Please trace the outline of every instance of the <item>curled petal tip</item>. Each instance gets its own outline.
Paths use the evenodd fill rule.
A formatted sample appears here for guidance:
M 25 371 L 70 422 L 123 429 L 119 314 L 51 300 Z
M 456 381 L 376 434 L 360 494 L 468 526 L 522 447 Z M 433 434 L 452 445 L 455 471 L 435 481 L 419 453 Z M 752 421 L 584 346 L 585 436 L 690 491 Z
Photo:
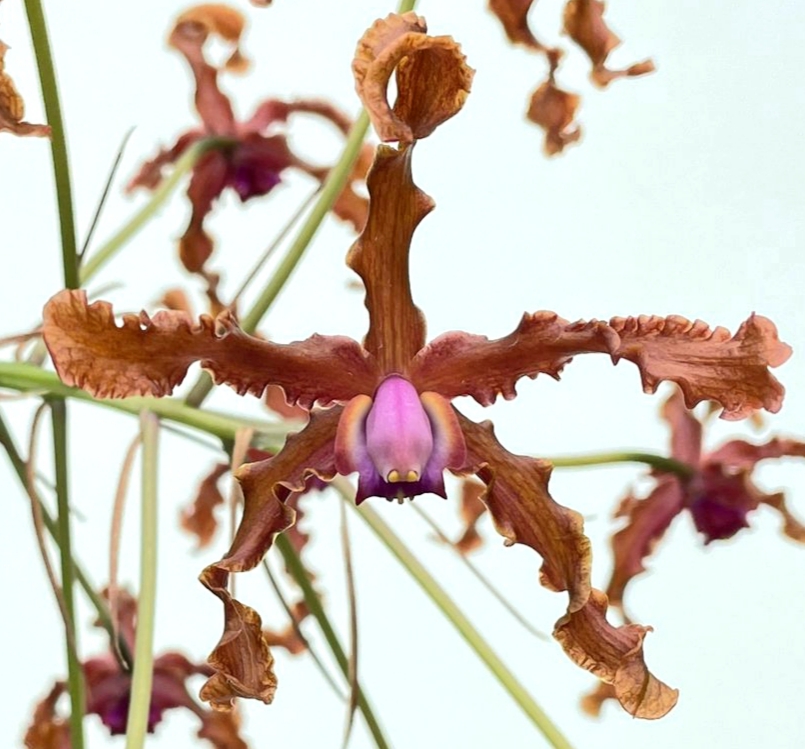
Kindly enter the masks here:
M 359 41 L 353 63 L 357 91 L 381 140 L 408 143 L 427 136 L 438 126 L 460 110 L 468 94 L 474 71 L 468 67 L 457 43 L 448 36 L 434 37 L 427 35 L 427 26 L 424 19 L 412 12 L 391 15 L 375 22 Z M 388 82 L 396 68 L 397 99 L 392 108 L 387 99 Z

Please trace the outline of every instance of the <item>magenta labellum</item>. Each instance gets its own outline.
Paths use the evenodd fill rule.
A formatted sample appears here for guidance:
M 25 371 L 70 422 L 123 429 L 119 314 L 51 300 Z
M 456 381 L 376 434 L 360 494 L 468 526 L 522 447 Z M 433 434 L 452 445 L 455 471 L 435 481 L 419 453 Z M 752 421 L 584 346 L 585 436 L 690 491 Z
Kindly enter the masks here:
M 358 471 L 359 479 L 356 501 L 360 502 L 371 495 L 389 499 L 411 497 L 425 493 L 433 493 L 445 497 L 443 472 L 447 468 L 459 468 L 464 462 L 466 449 L 457 419 L 448 401 L 437 393 L 427 392 L 420 395 L 409 381 L 399 375 L 391 375 L 380 384 L 373 399 L 365 395 L 356 396 L 346 406 L 339 422 L 336 438 L 336 460 L 339 473 L 346 474 Z

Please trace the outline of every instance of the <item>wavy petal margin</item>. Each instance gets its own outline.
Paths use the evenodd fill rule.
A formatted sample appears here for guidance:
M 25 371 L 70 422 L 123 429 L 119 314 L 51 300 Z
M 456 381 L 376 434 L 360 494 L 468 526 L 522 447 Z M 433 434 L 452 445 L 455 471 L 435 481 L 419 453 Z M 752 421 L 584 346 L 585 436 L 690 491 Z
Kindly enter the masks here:
M 490 422 L 479 425 L 459 415 L 468 450 L 468 471 L 474 472 L 489 487 L 483 499 L 489 510 L 496 528 L 507 540 L 507 544 L 523 543 L 536 550 L 544 559 L 540 575 L 542 584 L 555 591 L 568 590 L 570 598 L 566 614 L 557 621 L 554 636 L 574 662 L 612 685 L 622 706 L 636 718 L 660 718 L 675 705 L 678 693 L 651 675 L 642 658 L 642 640 L 649 629 L 636 625 L 615 627 L 606 620 L 607 596 L 590 585 L 591 551 L 589 541 L 583 532 L 583 522 L 580 514 L 556 504 L 548 493 L 547 484 L 551 468 L 547 462 L 512 454 L 505 450 L 495 438 Z
M 515 384 L 519 378 L 544 373 L 557 379 L 562 369 L 574 355 L 584 353 L 608 353 L 614 364 L 624 358 L 639 366 L 644 392 L 654 393 L 663 380 L 675 382 L 682 389 L 686 406 L 692 408 L 703 400 L 717 401 L 724 409 L 720 418 L 734 420 L 747 417 L 760 407 L 775 413 L 781 406 L 785 389 L 768 370 L 785 362 L 791 354 L 791 348 L 778 340 L 776 327 L 769 319 L 753 314 L 733 336 L 722 326 L 712 330 L 702 321 L 691 322 L 681 316 L 612 318 L 609 323 L 597 321 L 569 323 L 550 311 L 524 315 L 517 329 L 511 335 L 495 340 L 460 332 L 447 333 L 437 338 L 417 355 L 411 365 L 410 378 L 419 391 L 433 389 L 448 398 L 470 395 L 483 405 L 490 405 L 500 393 L 507 400 L 516 396 Z
M 425 20 L 411 11 L 401 15 L 393 14 L 376 21 L 359 40 L 352 66 L 358 94 L 381 141 L 398 141 L 403 145 L 428 136 L 441 124 L 456 114 L 462 107 L 468 95 L 474 71 L 468 66 L 458 44 L 449 36 L 429 37 Z M 390 107 L 387 96 L 388 82 L 396 68 L 397 97 L 394 106 Z
M 591 81 L 603 89 L 613 80 L 618 78 L 639 76 L 655 71 L 655 66 L 651 59 L 636 63 L 623 70 L 612 70 L 606 67 L 606 60 L 610 52 L 619 45 L 621 40 L 609 29 L 603 19 L 605 4 L 600 0 L 568 0 L 564 12 L 564 30 L 576 44 L 582 48 L 592 62 Z
M 643 640 L 651 628 L 633 624 L 614 627 L 606 620 L 607 595 L 593 588 L 587 604 L 581 610 L 566 614 L 557 623 L 553 634 L 568 655 L 580 666 L 612 686 L 616 698 L 624 709 L 634 717 L 645 719 L 655 719 L 663 717 L 677 704 L 679 690 L 673 689 L 652 675 L 646 667 L 643 656 Z
M 414 304 L 411 294 L 409 274 L 409 255 L 411 239 L 418 224 L 434 207 L 433 201 L 413 183 L 411 171 L 412 146 L 400 151 L 392 147 L 380 146 L 367 179 L 370 201 L 369 215 L 364 229 L 349 251 L 346 264 L 362 278 L 366 291 L 365 303 L 369 314 L 370 325 L 364 343 L 365 350 L 377 358 L 381 374 L 406 374 L 410 361 L 425 343 L 425 321 L 421 312 Z
M 552 467 L 549 462 L 511 454 L 496 439 L 491 422 L 476 424 L 456 411 L 467 447 L 467 467 L 460 473 L 474 473 L 488 488 L 481 498 L 488 509 L 496 529 L 505 539 L 506 546 L 520 543 L 530 546 L 544 559 L 539 578 L 544 586 L 555 591 L 569 591 L 569 610 L 578 610 L 586 604 L 590 589 L 591 548 L 588 538 L 584 535 L 582 515 L 556 503 L 549 494 L 547 486 Z
M 45 306 L 43 333 L 58 373 L 65 384 L 78 386 L 99 398 L 117 398 L 138 395 L 164 396 L 169 394 L 184 378 L 191 363 L 197 361 L 212 374 L 216 382 L 229 384 L 240 394 L 250 393 L 260 397 L 268 384 L 281 385 L 289 401 L 308 408 L 318 401 L 322 403 L 348 399 L 362 392 L 373 393 L 377 380 L 375 366 L 357 342 L 345 337 L 315 335 L 301 342 L 277 345 L 243 333 L 230 313 L 224 312 L 215 319 L 204 315 L 195 323 L 183 312 L 161 311 L 151 317 L 145 313 L 123 315 L 121 327 L 116 324 L 111 304 L 101 301 L 88 304 L 84 290 L 65 290 L 55 295 Z
M 236 474 L 244 493 L 244 511 L 232 546 L 223 559 L 209 566 L 201 573 L 200 580 L 224 605 L 225 623 L 224 634 L 207 660 L 216 672 L 201 689 L 200 697 L 216 709 L 229 710 L 235 697 L 256 698 L 268 704 L 272 701 L 276 687 L 276 678 L 273 673 L 273 658 L 263 634 L 260 616 L 252 609 L 233 598 L 228 589 L 229 574 L 253 569 L 262 560 L 277 534 L 293 525 L 295 512 L 284 503 L 291 493 L 304 490 L 307 479 L 312 475 L 328 481 L 335 475 L 333 448 L 336 427 L 342 411 L 340 407 L 329 410 L 314 412 L 308 425 L 299 433 L 289 436 L 282 450 L 274 457 L 260 462 L 244 464 Z

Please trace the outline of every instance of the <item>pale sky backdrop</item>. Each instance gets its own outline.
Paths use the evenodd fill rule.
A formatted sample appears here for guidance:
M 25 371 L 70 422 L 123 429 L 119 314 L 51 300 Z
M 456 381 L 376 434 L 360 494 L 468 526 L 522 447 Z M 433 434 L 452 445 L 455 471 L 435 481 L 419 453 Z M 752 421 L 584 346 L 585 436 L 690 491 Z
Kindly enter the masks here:
M 588 62 L 574 47 L 560 71 L 560 84 L 582 93 L 583 142 L 552 161 L 541 154 L 541 132 L 523 120 L 528 95 L 544 75 L 543 59 L 511 47 L 484 2 L 422 2 L 418 8 L 435 34 L 453 34 L 478 72 L 465 110 L 416 148 L 414 178 L 438 203 L 413 239 L 413 295 L 428 317 L 430 336 L 456 328 L 494 337 L 511 332 L 524 310 L 551 309 L 570 319 L 646 313 L 679 314 L 735 329 L 753 310 L 771 317 L 797 353 L 776 372 L 788 389 L 785 407 L 758 432 L 747 423 L 716 423 L 707 444 L 735 435 L 762 439 L 773 433 L 805 438 L 805 326 L 802 297 L 805 286 L 805 158 L 802 142 L 805 7 L 798 3 L 745 0 L 609 3 L 608 22 L 626 42 L 610 57 L 614 66 L 653 56 L 658 73 L 595 91 L 587 79 Z M 628 597 L 636 619 L 655 628 L 646 641 L 646 660 L 656 675 L 682 691 L 677 709 L 659 722 L 636 721 L 610 703 L 599 721 L 582 715 L 577 700 L 595 681 L 566 658 L 558 644 L 531 637 L 438 545 L 410 507 L 370 500 L 410 544 L 577 748 L 801 747 L 805 685 L 805 548 L 783 539 L 775 513 L 761 510 L 736 538 L 704 548 L 687 515 L 678 519 Z M 167 32 L 184 1 L 46 3 L 67 126 L 78 227 L 86 230 L 115 152 L 126 129 L 136 126 L 96 238 L 102 241 L 146 199 L 121 194 L 140 161 L 196 122 L 186 61 L 164 47 Z M 437 610 L 355 516 L 350 516 L 359 600 L 362 680 L 395 747 L 542 747 L 546 743 Z M 578 358 L 561 380 L 522 381 L 518 399 L 487 409 L 459 403 L 472 418 L 493 417 L 500 440 L 513 451 L 545 456 L 618 449 L 666 450 L 667 432 L 657 415 L 665 390 L 653 398 L 642 393 L 636 367 L 600 356 Z M 265 11 L 231 0 L 250 17 L 244 49 L 255 63 L 249 75 L 221 81 L 243 116 L 265 97 L 326 96 L 351 113 L 359 110 L 349 66 L 356 42 L 369 23 L 393 9 L 388 0 L 354 3 L 278 0 Z M 4 514 L 0 529 L 4 583 L 0 745 L 18 747 L 34 703 L 65 670 L 63 640 L 55 605 L 35 548 L 28 506 L 5 460 L 0 460 Z M 46 141 L 0 136 L 3 335 L 26 330 L 40 318 L 42 305 L 62 284 L 50 156 Z M 163 432 L 156 650 L 179 649 L 198 661 L 214 646 L 221 632 L 221 605 L 195 581 L 200 569 L 224 552 L 225 540 L 195 555 L 193 540 L 177 531 L 176 517 L 216 453 Z M 121 460 L 138 427 L 135 419 L 88 405 L 70 405 L 76 551 L 99 584 L 106 578 L 110 513 Z M 277 341 L 299 340 L 314 332 L 363 336 L 367 314 L 343 258 L 354 236 L 330 219 L 262 326 Z M 276 653 L 279 688 L 274 705 L 246 704 L 244 732 L 255 749 L 339 747 L 345 711 L 309 660 Z M 122 311 L 149 306 L 168 287 L 200 288 L 177 264 L 175 245 L 190 209 L 181 192 L 93 284 Z M 226 297 L 313 184 L 291 176 L 285 186 L 243 208 L 228 193 L 208 224 L 219 241 L 210 267 L 224 269 Z M 632 466 L 556 471 L 551 487 L 557 500 L 584 513 L 595 550 L 593 580 L 604 586 L 610 569 L 611 510 L 644 471 Z M 481 529 L 488 543 L 474 561 L 537 627 L 549 632 L 567 601 L 537 584 L 538 557 L 526 547 L 506 549 L 487 521 Z M 310 497 L 307 527 L 316 539 L 307 555 L 345 640 L 347 609 L 336 496 Z M 0 37 L 12 47 L 5 60 L 36 122 L 43 118 L 22 2 L 7 0 L 0 7 Z M 793 460 L 764 466 L 758 480 L 767 490 L 785 489 L 799 518 L 805 517 L 805 464 Z M 284 621 L 261 571 L 238 578 L 238 591 L 272 624 Z M 196 747 L 194 717 L 175 712 L 167 715 L 149 747 Z M 138 481 L 133 481 L 127 515 L 122 578 L 135 583 L 138 575 Z M 311 158 L 332 159 L 341 144 L 330 133 L 305 124 L 294 131 L 293 144 Z M 543 40 L 558 42 L 562 2 L 542 0 L 532 14 Z M 458 505 L 428 496 L 416 500 L 455 533 Z M 262 416 L 260 404 L 221 390 L 210 404 Z M 21 441 L 27 433 L 33 403 L 2 404 Z M 123 747 L 92 719 L 87 721 L 91 747 Z M 85 656 L 102 650 L 105 637 L 80 632 Z M 359 719 L 351 748 L 373 745 Z M 43 433 L 42 469 L 48 471 L 48 432 Z M 79 593 L 81 624 L 93 618 Z M 306 630 L 327 656 L 314 626 Z

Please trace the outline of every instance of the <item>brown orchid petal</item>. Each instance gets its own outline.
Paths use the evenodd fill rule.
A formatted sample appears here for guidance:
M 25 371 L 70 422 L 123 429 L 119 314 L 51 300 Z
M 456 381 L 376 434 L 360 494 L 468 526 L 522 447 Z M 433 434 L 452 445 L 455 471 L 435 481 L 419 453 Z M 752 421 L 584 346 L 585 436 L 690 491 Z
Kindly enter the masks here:
M 633 624 L 615 627 L 606 620 L 607 596 L 599 590 L 592 589 L 588 602 L 582 609 L 568 613 L 558 621 L 554 630 L 554 635 L 569 656 L 578 664 L 612 686 L 616 697 L 624 709 L 634 717 L 648 719 L 660 718 L 669 712 L 677 702 L 678 692 L 657 679 L 648 671 L 643 658 L 642 641 L 651 628 Z
M 723 464 L 728 470 L 752 470 L 759 461 L 769 459 L 787 457 L 805 457 L 805 443 L 797 440 L 775 437 L 765 444 L 757 445 L 741 440 L 733 440 L 726 443 L 716 450 L 707 454 L 703 459 L 704 464 Z
M 784 493 L 777 493 L 763 496 L 761 502 L 775 509 L 781 514 L 783 521 L 783 530 L 784 534 L 793 540 L 801 543 L 805 543 L 805 527 L 790 511 L 787 507 L 785 501 Z
M 482 499 L 489 511 L 496 529 L 505 539 L 506 545 L 520 543 L 530 546 L 544 559 L 539 578 L 544 587 L 557 591 L 569 591 L 568 611 L 577 611 L 585 605 L 590 591 L 591 550 L 589 541 L 583 532 L 583 520 L 580 514 L 556 503 L 549 494 L 547 486 L 552 467 L 548 462 L 509 453 L 496 439 L 490 421 L 478 425 L 456 411 L 466 441 L 468 465 L 462 472 L 475 473 L 488 487 Z
M 358 394 L 374 392 L 377 381 L 375 365 L 356 342 L 345 337 L 313 336 L 305 341 L 288 344 L 278 344 L 260 340 L 243 332 L 230 314 L 225 312 L 216 319 L 203 315 L 196 324 L 181 312 L 160 311 L 151 318 L 145 313 L 124 315 L 122 327 L 117 327 L 111 305 L 106 302 L 87 303 L 85 292 L 65 290 L 53 297 L 44 309 L 44 336 L 60 377 L 66 384 L 80 386 L 98 398 L 138 395 L 166 396 L 182 381 L 191 362 L 200 361 L 218 383 L 226 382 L 241 394 L 250 393 L 259 398 L 269 383 L 281 385 L 290 401 L 309 408 L 316 401 L 348 400 Z
M 466 555 L 479 548 L 483 542 L 477 530 L 477 522 L 487 509 L 481 500 L 485 489 L 484 485 L 475 481 L 465 480 L 462 484 L 462 493 L 460 505 L 460 515 L 465 529 L 454 545 L 461 554 Z
M 228 712 L 214 711 L 205 711 L 199 716 L 203 724 L 197 733 L 198 738 L 206 739 L 217 749 L 249 749 L 245 741 L 240 737 L 239 732 L 241 721 L 238 710 L 232 710 Z
M 218 464 L 213 469 L 202 481 L 197 490 L 196 496 L 191 505 L 182 509 L 180 516 L 180 524 L 183 529 L 197 537 L 197 549 L 202 549 L 209 545 L 217 529 L 218 521 L 215 515 L 215 508 L 223 504 L 225 500 L 218 487 L 218 481 L 231 467 L 227 464 Z
M 575 121 L 576 111 L 580 102 L 580 96 L 560 89 L 556 86 L 552 70 L 549 77 L 532 93 L 526 117 L 545 131 L 543 150 L 547 156 L 553 156 L 562 152 L 565 147 L 579 140 L 582 132 L 580 127 Z
M 225 630 L 218 644 L 207 660 L 216 672 L 201 689 L 201 698 L 217 709 L 230 709 L 234 697 L 250 697 L 271 703 L 276 687 L 276 679 L 272 671 L 273 659 L 262 633 L 262 621 L 256 612 L 233 598 L 228 589 L 229 574 L 251 569 L 259 563 L 271 545 L 275 536 L 293 524 L 295 512 L 283 502 L 292 491 L 302 491 L 309 476 L 331 479 L 335 474 L 333 445 L 336 427 L 342 408 L 335 408 L 330 410 L 314 412 L 308 425 L 298 434 L 290 435 L 281 451 L 274 457 L 261 462 L 243 464 L 236 474 L 244 492 L 244 511 L 234 541 L 226 556 L 203 571 L 200 578 L 203 584 L 223 602 L 225 613 Z
M 365 349 L 376 357 L 381 374 L 395 373 L 404 375 L 412 358 L 425 342 L 425 322 L 422 313 L 413 303 L 409 279 L 409 248 L 414 231 L 419 223 L 434 206 L 433 201 L 413 183 L 411 172 L 411 146 L 401 151 L 381 145 L 367 179 L 371 207 L 366 226 L 347 254 L 347 263 L 363 280 L 366 291 L 365 303 L 369 312 L 370 326 L 364 342 Z
M 601 710 L 604 702 L 610 699 L 617 700 L 614 687 L 606 682 L 599 681 L 596 687 L 588 693 L 582 697 L 580 704 L 581 709 L 586 713 L 592 717 L 600 717 Z
M 600 0 L 568 0 L 564 12 L 564 30 L 585 52 L 593 64 L 591 79 L 597 86 L 604 88 L 615 78 L 640 76 L 654 71 L 655 67 L 650 59 L 634 64 L 623 70 L 612 70 L 606 67 L 605 62 L 610 52 L 620 44 L 620 40 L 607 26 L 603 19 L 605 4 Z
M 24 114 L 24 100 L 17 90 L 11 78 L 5 71 L 5 55 L 9 47 L 0 39 L 0 132 L 7 131 L 19 136 L 49 137 L 51 132 L 50 126 L 46 125 L 28 123 L 23 120 Z
M 739 328 L 734 337 L 722 326 L 712 330 L 702 321 L 691 322 L 679 316 L 665 317 L 613 318 L 609 323 L 621 338 L 621 344 L 613 354 L 613 362 L 625 358 L 639 366 L 644 392 L 653 393 L 663 379 L 677 383 L 683 392 L 686 406 L 690 409 L 703 400 L 714 400 L 724 407 L 721 418 L 729 420 L 742 419 L 761 407 L 773 413 L 780 409 L 785 389 L 768 370 L 785 362 L 791 356 L 791 348 L 779 340 L 775 325 L 767 318 L 752 314 Z
M 457 43 L 448 36 L 428 37 L 426 21 L 412 12 L 392 14 L 375 22 L 359 41 L 352 66 L 358 93 L 381 141 L 398 141 L 403 144 L 425 137 L 461 109 L 468 95 L 474 71 L 468 67 Z M 397 99 L 392 109 L 389 105 L 387 95 L 388 82 L 396 67 Z
M 66 690 L 66 685 L 62 682 L 57 682 L 46 697 L 36 705 L 32 721 L 24 737 L 24 746 L 28 749 L 70 749 L 70 729 L 68 721 L 57 714 L 56 709 L 56 703 Z
M 190 222 L 179 242 L 179 254 L 182 264 L 190 273 L 200 273 L 213 250 L 213 242 L 203 227 L 204 219 L 211 209 L 214 201 L 218 198 L 228 182 L 229 166 L 226 155 L 218 151 L 211 151 L 201 158 L 193 171 L 187 192 L 192 208 Z
M 236 11 L 225 6 L 209 4 L 189 9 L 178 18 L 167 42 L 184 55 L 190 66 L 196 81 L 195 105 L 208 133 L 223 136 L 235 135 L 236 124 L 230 101 L 220 90 L 217 82 L 218 70 L 206 61 L 203 50 L 204 44 L 211 33 L 221 36 L 226 40 L 228 35 L 235 34 L 235 39 L 239 38 L 243 23 L 242 16 Z M 231 61 L 231 67 L 236 70 L 246 63 L 236 46 Z M 236 16 L 241 16 L 239 28 Z
M 416 355 L 411 365 L 410 376 L 418 391 L 434 390 L 449 399 L 462 395 L 470 395 L 483 405 L 491 405 L 499 393 L 507 400 L 516 397 L 515 383 L 522 376 L 535 377 L 542 372 L 556 379 L 574 354 L 590 351 L 611 352 L 618 348 L 618 335 L 603 322 L 569 323 L 551 312 L 542 311 L 532 314 L 525 314 L 516 330 L 507 337 L 491 341 L 484 336 L 458 332 L 449 332 L 438 337 Z
M 656 544 L 662 537 L 672 521 L 683 510 L 685 503 L 685 496 L 678 477 L 666 475 L 659 479 L 658 484 L 648 497 L 641 500 L 631 494 L 623 499 L 614 517 L 627 517 L 627 524 L 613 535 L 611 541 L 613 553 L 613 569 L 606 592 L 612 605 L 623 610 L 623 599 L 625 588 L 632 578 L 645 570 L 643 560 L 651 554 Z
M 292 607 L 292 613 L 294 620 L 283 631 L 275 631 L 268 629 L 263 629 L 263 635 L 269 647 L 281 647 L 288 651 L 291 655 L 299 655 L 307 650 L 307 644 L 304 639 L 300 636 L 298 627 L 300 622 L 309 616 L 310 612 L 304 600 L 301 600 Z
M 514 44 L 520 44 L 539 52 L 548 52 L 549 48 L 535 38 L 531 30 L 527 16 L 535 0 L 489 0 L 488 4 L 489 10 L 497 16 L 500 21 L 509 40 Z
M 692 467 L 696 467 L 700 463 L 702 442 L 702 424 L 685 405 L 683 393 L 676 387 L 673 393 L 663 405 L 661 411 L 662 416 L 669 425 L 671 432 L 671 457 Z
M 767 369 L 781 365 L 790 355 L 790 347 L 780 342 L 774 325 L 770 320 L 753 314 L 732 337 L 725 328 L 710 329 L 703 321 L 691 322 L 680 316 L 661 317 L 613 318 L 608 323 L 597 321 L 569 323 L 553 313 L 544 311 L 525 315 L 516 330 L 507 337 L 491 341 L 485 337 L 458 332 L 445 333 L 417 354 L 411 365 L 410 376 L 418 390 L 434 390 L 449 398 L 468 394 L 484 405 L 491 405 L 499 393 L 508 400 L 516 396 L 515 383 L 521 377 L 545 373 L 556 378 L 574 354 L 599 352 L 610 354 L 614 363 L 623 358 L 635 363 L 640 369 L 644 392 L 653 393 L 663 379 L 673 381 L 682 389 L 687 407 L 692 408 L 703 400 L 715 400 L 723 406 L 722 418 L 733 420 L 747 416 L 760 407 L 775 413 L 781 406 L 784 389 Z
M 129 182 L 124 191 L 129 193 L 140 187 L 150 190 L 155 189 L 161 182 L 165 175 L 165 168 L 176 161 L 193 143 L 205 136 L 202 130 L 192 130 L 179 137 L 175 144 L 169 149 L 161 149 L 156 157 L 143 163 L 138 172 Z
M 189 316 L 193 317 L 193 308 L 186 293 L 181 288 L 173 288 L 164 293 L 159 303 L 167 309 L 177 311 L 183 312 Z

